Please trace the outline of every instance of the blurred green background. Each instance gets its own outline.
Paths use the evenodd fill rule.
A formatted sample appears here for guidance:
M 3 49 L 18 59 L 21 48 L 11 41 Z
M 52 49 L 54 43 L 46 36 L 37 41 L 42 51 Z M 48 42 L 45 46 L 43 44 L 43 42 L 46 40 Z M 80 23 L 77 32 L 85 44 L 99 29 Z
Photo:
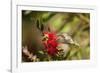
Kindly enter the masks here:
M 82 59 L 89 59 L 90 57 L 90 14 L 88 13 L 83 13 L 67 12 L 56 12 L 40 11 L 35 11 L 23 10 L 22 13 L 22 46 L 23 46 L 27 45 L 29 49 L 30 52 L 34 54 L 37 54 L 36 50 L 37 51 L 43 49 L 44 47 L 41 40 L 41 35 L 42 35 L 40 30 L 37 29 L 37 22 L 35 21 L 39 20 L 39 24 L 41 25 L 42 23 L 44 26 L 44 31 L 48 31 L 48 28 L 49 26 L 52 32 L 56 32 L 57 34 L 63 32 L 65 32 L 69 34 L 72 38 L 74 40 L 80 45 L 80 47 L 82 55 L 81 54 Z M 25 59 L 27 58 L 22 54 L 23 61 L 29 61 Z

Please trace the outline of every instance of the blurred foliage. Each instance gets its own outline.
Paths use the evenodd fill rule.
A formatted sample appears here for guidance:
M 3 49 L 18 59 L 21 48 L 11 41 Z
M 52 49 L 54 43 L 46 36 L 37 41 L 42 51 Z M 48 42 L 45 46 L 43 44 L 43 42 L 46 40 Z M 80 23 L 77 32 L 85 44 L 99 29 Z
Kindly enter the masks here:
M 56 12 L 40 11 L 31 11 L 23 10 L 22 13 L 22 46 L 27 46 L 29 51 L 34 55 L 37 55 L 38 59 L 39 57 L 41 61 L 48 61 L 54 59 L 52 58 L 45 53 L 44 52 L 46 51 L 42 51 L 44 47 L 41 40 L 41 35 L 42 35 L 41 31 L 37 29 L 37 20 L 39 20 L 39 22 L 38 22 L 40 25 L 43 24 L 44 28 L 43 32 L 44 31 L 48 31 L 48 27 L 50 27 L 51 32 L 56 32 L 58 34 L 63 32 L 69 34 L 75 42 L 76 41 L 79 45 L 80 50 L 77 51 L 76 49 L 69 51 L 66 60 L 83 59 L 89 59 L 90 57 L 90 14 L 88 13 L 81 13 L 65 12 Z M 27 60 L 26 56 L 23 53 L 22 55 L 22 61 L 25 62 L 30 62 L 30 60 Z M 76 56 L 77 54 L 77 58 Z M 47 57 L 49 58 L 46 58 Z M 60 58 L 59 59 L 60 61 Z

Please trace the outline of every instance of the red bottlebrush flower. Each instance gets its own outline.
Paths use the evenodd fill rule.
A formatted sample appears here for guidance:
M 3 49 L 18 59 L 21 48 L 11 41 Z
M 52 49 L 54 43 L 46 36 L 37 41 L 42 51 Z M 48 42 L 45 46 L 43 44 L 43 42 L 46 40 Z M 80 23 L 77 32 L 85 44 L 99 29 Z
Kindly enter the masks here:
M 56 40 L 57 40 L 57 38 L 56 34 L 52 33 L 44 32 L 44 36 L 48 37 L 47 38 L 47 39 L 48 40 L 44 41 L 44 45 L 49 55 L 53 55 L 52 56 L 57 54 L 58 50 L 56 47 L 58 46 L 58 44 Z

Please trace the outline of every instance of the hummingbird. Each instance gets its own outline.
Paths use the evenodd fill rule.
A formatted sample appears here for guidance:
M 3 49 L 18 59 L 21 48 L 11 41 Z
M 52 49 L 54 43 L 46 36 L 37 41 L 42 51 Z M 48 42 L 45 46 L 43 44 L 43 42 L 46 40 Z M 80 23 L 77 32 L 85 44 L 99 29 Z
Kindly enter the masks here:
M 47 27 L 42 26 L 44 25 L 43 24 L 39 25 L 38 23 L 38 26 L 37 26 L 40 31 L 41 31 L 43 35 L 41 36 L 43 36 L 42 40 L 44 44 L 45 49 L 46 47 L 47 53 L 51 56 L 56 56 L 54 55 L 61 56 L 64 58 L 70 53 L 68 52 L 71 52 L 73 50 L 78 50 L 79 48 L 79 44 L 75 41 L 73 39 L 70 35 L 67 35 L 69 34 L 65 32 L 61 33 L 58 33 L 51 31 L 51 29 L 49 26 L 48 28 L 50 30 L 47 31 L 44 30 L 44 28 L 46 28 L 47 30 Z

